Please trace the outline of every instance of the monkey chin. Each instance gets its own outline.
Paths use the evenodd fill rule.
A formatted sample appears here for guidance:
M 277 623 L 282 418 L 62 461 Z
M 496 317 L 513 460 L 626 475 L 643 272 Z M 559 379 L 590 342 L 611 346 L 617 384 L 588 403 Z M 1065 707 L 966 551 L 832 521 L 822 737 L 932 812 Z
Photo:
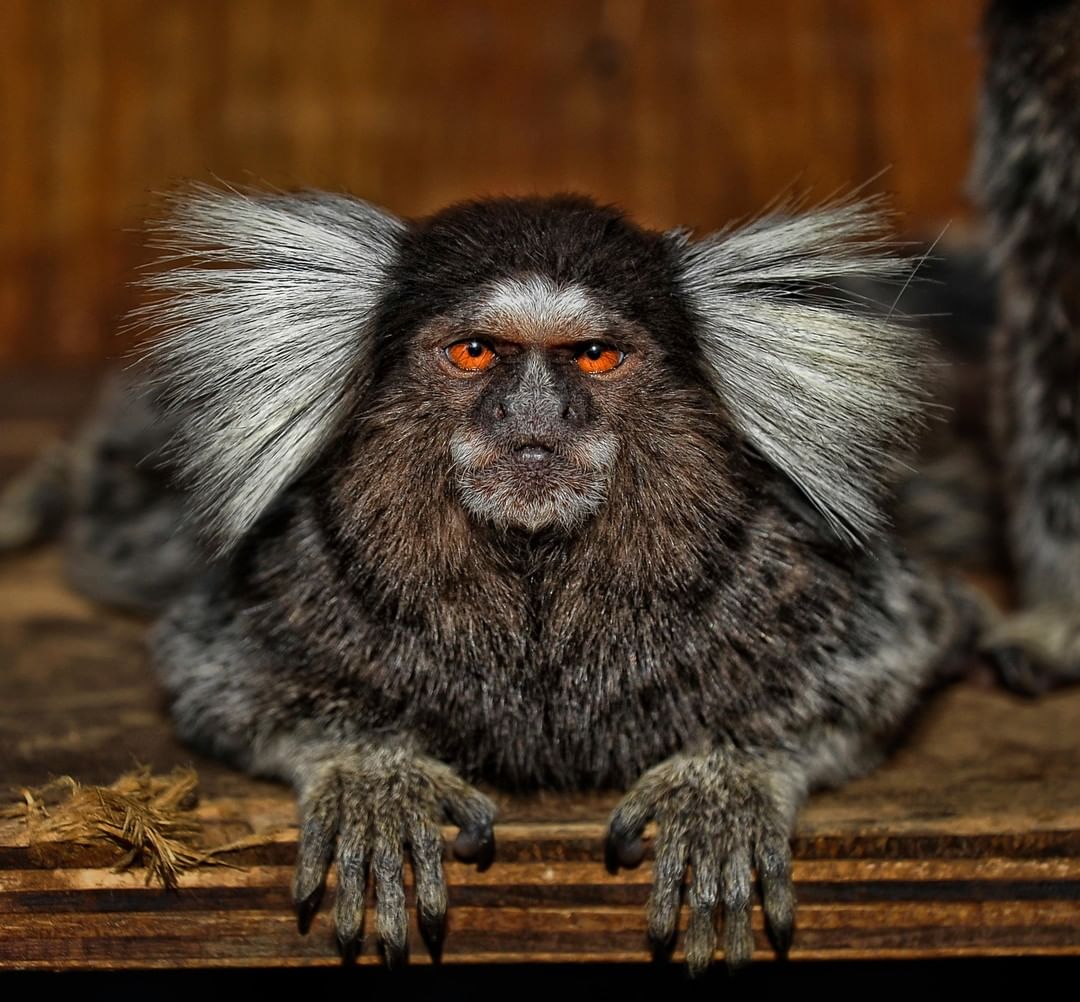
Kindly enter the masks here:
M 452 449 L 457 470 L 456 483 L 462 507 L 474 518 L 505 529 L 517 529 L 532 533 L 552 529 L 570 532 L 581 527 L 601 508 L 607 497 L 610 470 L 615 456 L 614 444 L 605 437 L 566 451 L 560 450 L 543 464 L 530 464 L 505 453 L 483 449 L 463 437 L 455 440 Z

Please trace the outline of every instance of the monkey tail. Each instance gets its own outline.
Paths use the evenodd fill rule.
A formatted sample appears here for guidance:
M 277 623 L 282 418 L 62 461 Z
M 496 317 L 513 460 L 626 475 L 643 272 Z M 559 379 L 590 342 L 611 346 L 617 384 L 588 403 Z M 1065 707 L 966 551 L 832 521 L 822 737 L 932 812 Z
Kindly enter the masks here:
M 99 602 L 133 611 L 152 612 L 162 608 L 187 585 L 204 561 L 193 532 L 187 527 L 183 495 L 174 488 L 164 447 L 170 435 L 144 384 L 124 372 L 108 377 L 96 407 L 70 441 L 49 446 L 35 461 L 0 492 L 0 556 L 51 542 L 60 542 L 66 578 L 79 591 Z
M 47 446 L 28 467 L 0 491 L 0 554 L 22 550 L 57 538 L 66 519 L 69 501 L 68 479 L 69 475 L 69 450 L 66 444 L 57 442 Z

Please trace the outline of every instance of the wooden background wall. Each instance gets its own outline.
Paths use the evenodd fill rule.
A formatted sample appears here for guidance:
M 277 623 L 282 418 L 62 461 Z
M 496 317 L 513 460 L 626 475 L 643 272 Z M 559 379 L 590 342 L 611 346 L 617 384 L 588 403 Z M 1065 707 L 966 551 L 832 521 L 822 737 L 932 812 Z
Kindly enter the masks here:
M 187 178 L 344 188 L 411 215 L 475 193 L 581 189 L 621 203 L 649 224 L 711 226 L 756 209 L 793 184 L 822 196 L 891 168 L 874 186 L 894 192 L 908 229 L 926 232 L 965 212 L 964 190 L 979 66 L 977 0 L 239 0 L 0 0 L 0 366 L 82 365 L 118 350 L 112 331 L 133 296 L 127 285 L 142 254 L 138 225 L 152 210 L 152 194 Z

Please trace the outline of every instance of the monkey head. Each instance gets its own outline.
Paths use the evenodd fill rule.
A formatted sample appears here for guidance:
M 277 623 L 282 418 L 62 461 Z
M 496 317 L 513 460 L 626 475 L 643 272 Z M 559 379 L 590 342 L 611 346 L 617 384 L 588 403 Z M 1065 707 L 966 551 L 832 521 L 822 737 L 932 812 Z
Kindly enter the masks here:
M 678 508 L 678 498 L 658 505 L 649 490 L 720 491 L 720 479 L 679 480 L 680 467 L 722 468 L 731 449 L 746 449 L 796 488 L 836 534 L 853 542 L 880 528 L 879 494 L 889 479 L 888 465 L 915 421 L 918 347 L 912 334 L 829 294 L 830 282 L 853 275 L 894 276 L 905 266 L 881 244 L 879 213 L 867 203 L 845 203 L 793 216 L 772 216 L 701 239 L 640 228 L 617 210 L 574 196 L 486 199 L 457 205 L 410 223 L 358 200 L 324 194 L 254 195 L 198 190 L 179 201 L 163 233 L 178 262 L 153 283 L 170 294 L 152 313 L 162 331 L 151 352 L 179 429 L 177 456 L 193 495 L 198 521 L 224 550 L 241 538 L 284 488 L 330 453 L 352 458 L 352 497 L 364 496 L 365 484 L 395 481 L 398 495 L 424 493 L 454 505 L 475 523 L 518 532 L 572 533 L 594 520 Z

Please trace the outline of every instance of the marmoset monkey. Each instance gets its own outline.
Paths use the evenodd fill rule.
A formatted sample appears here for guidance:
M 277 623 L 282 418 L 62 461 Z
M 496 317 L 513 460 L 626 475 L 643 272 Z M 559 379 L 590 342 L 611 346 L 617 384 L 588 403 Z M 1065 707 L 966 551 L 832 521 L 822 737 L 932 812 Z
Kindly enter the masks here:
M 391 961 L 407 949 L 404 867 L 411 860 L 420 930 L 437 953 L 447 906 L 440 824 L 458 825 L 457 854 L 485 866 L 493 858 L 495 805 L 472 781 L 513 789 L 615 787 L 628 791 L 611 818 L 607 859 L 612 868 L 640 861 L 645 824 L 657 822 L 647 932 L 659 947 L 672 943 L 688 870 L 686 957 L 695 972 L 712 962 L 720 917 L 727 964 L 749 960 L 755 870 L 773 945 L 786 952 L 795 922 L 789 839 L 806 792 L 872 768 L 928 689 L 948 679 L 973 645 L 982 611 L 965 590 L 904 556 L 884 514 L 918 416 L 923 343 L 916 332 L 841 289 L 847 282 L 904 279 L 911 265 L 890 252 L 876 206 L 852 201 L 794 215 L 773 215 L 703 238 L 643 230 L 617 211 L 578 197 L 479 200 L 409 223 L 358 199 L 328 194 L 248 194 L 200 189 L 179 200 L 161 235 L 171 266 L 151 282 L 163 296 L 148 309 L 159 333 L 148 351 L 152 393 L 118 393 L 76 451 L 88 456 L 68 547 L 81 584 L 113 602 L 158 606 L 179 592 L 153 631 L 152 652 L 181 737 L 252 772 L 290 781 L 302 815 L 293 894 L 306 928 L 332 863 L 337 868 L 336 933 L 346 955 L 360 943 L 367 882 L 375 884 L 377 936 Z M 209 542 L 210 559 L 196 556 L 195 533 Z M 173 467 L 185 494 L 164 491 Z M 147 437 L 146 409 L 162 415 Z M 151 440 L 171 437 L 164 459 Z
M 407 949 L 404 866 L 412 862 L 420 930 L 437 953 L 446 909 L 440 824 L 459 825 L 456 852 L 485 866 L 493 857 L 495 805 L 472 781 L 513 789 L 615 787 L 628 791 L 610 819 L 609 866 L 636 864 L 646 823 L 657 822 L 647 931 L 660 947 L 672 942 L 688 872 L 686 958 L 695 972 L 712 962 L 719 919 L 729 966 L 751 956 L 750 910 L 755 870 L 773 945 L 786 951 L 795 922 L 788 839 L 807 791 L 871 769 L 928 689 L 949 679 L 989 624 L 973 596 L 904 553 L 884 514 L 918 420 L 923 346 L 916 332 L 851 291 L 904 278 L 911 266 L 890 253 L 875 206 L 852 202 L 757 222 L 702 238 L 643 230 L 616 211 L 576 197 L 477 200 L 410 223 L 364 202 L 331 194 L 265 195 L 201 190 L 180 201 L 162 234 L 174 266 L 158 278 L 150 395 L 120 389 L 78 448 L 68 561 L 83 587 L 115 603 L 169 607 L 153 632 L 152 651 L 182 737 L 251 771 L 291 782 L 302 815 L 294 891 L 303 926 L 318 905 L 329 866 L 337 866 L 336 931 L 345 954 L 359 945 L 367 883 L 375 884 L 377 936 L 391 961 Z M 1028 611 L 990 627 L 989 641 L 1012 683 L 1033 688 L 1080 675 L 1080 286 L 1079 5 L 996 1 L 987 19 L 990 51 L 976 176 L 999 246 L 1003 317 L 995 346 L 999 443 L 1007 459 L 1010 538 Z M 62 508 L 46 465 L 0 517 L 0 546 L 46 534 Z M 1013 650 L 1035 655 L 1037 672 L 1010 665 Z M 175 471 L 184 494 L 165 489 Z
M 364 202 L 333 194 L 263 195 L 200 190 L 179 202 L 163 237 L 177 259 L 154 283 L 166 296 L 150 310 L 160 332 L 149 354 L 158 398 L 174 434 L 172 458 L 191 499 L 191 519 L 216 552 L 153 630 L 152 652 L 182 737 L 253 772 L 290 781 L 300 798 L 301 826 L 293 892 L 304 924 L 318 904 L 329 865 L 337 866 L 336 931 L 346 953 L 360 940 L 367 882 L 375 884 L 377 936 L 390 959 L 403 955 L 408 934 L 402 869 L 411 859 L 420 927 L 437 950 L 446 906 L 440 824 L 460 825 L 456 851 L 484 866 L 493 856 L 495 804 L 469 784 L 481 779 L 503 788 L 626 788 L 610 823 L 609 865 L 638 862 L 644 825 L 658 824 L 647 930 L 657 945 L 671 942 L 689 867 L 687 957 L 694 971 L 711 963 L 721 911 L 726 962 L 741 965 L 751 954 L 750 906 L 756 869 L 773 944 L 786 951 L 795 919 L 788 839 L 807 790 L 869 769 L 928 688 L 945 678 L 972 643 L 978 612 L 964 591 L 907 559 L 887 532 L 884 506 L 917 415 L 921 344 L 915 332 L 835 292 L 835 283 L 854 276 L 902 277 L 909 265 L 888 252 L 874 206 L 848 202 L 698 238 L 643 230 L 617 211 L 574 197 L 480 200 L 409 223 Z
M 1022 609 L 995 629 L 987 640 L 1003 658 L 1020 651 L 1033 689 L 1080 679 L 1080 5 L 1072 0 L 996 0 L 989 5 L 985 27 L 989 58 L 983 91 L 974 184 L 990 225 L 994 262 L 1000 274 L 1000 316 L 992 348 L 997 450 L 1003 461 L 1008 534 Z

